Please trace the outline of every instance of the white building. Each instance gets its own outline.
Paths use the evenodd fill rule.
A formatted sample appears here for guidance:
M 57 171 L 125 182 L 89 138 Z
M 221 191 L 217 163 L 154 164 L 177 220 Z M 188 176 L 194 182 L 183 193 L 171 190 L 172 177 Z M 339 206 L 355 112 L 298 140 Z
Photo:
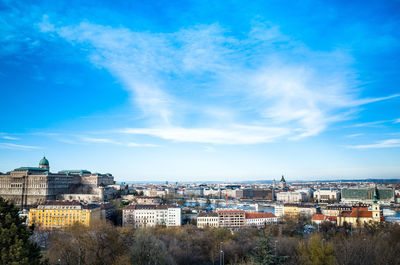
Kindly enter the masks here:
M 289 203 L 295 203 L 300 202 L 307 201 L 307 194 L 303 192 L 280 192 L 276 194 L 276 199 L 278 202 Z
M 275 204 L 275 216 L 280 217 L 284 216 L 284 204 Z
M 204 196 L 207 196 L 216 197 L 220 196 L 220 191 L 219 189 L 207 188 L 203 191 Z
M 298 208 L 298 212 L 300 215 L 313 216 L 315 213 L 316 215 L 317 210 L 315 206 L 311 205 L 299 205 Z
M 199 214 L 197 218 L 197 227 L 201 228 L 210 227 L 219 227 L 219 218 L 217 213 L 211 213 L 213 212 L 207 213 L 203 213 L 199 213 Z
M 320 189 L 314 192 L 314 200 L 320 202 L 335 202 L 340 200 L 340 191 L 336 190 L 326 189 Z
M 181 210 L 178 206 L 170 205 L 129 205 L 123 209 L 123 226 L 126 226 L 130 224 L 136 227 L 143 227 L 160 225 L 171 226 L 181 226 Z
M 266 213 L 257 212 L 253 213 L 245 213 L 245 222 L 246 226 L 261 227 L 270 224 L 276 224 L 277 222 L 277 218 L 274 214 L 270 213 Z
M 153 189 L 149 189 L 143 190 L 143 195 L 149 197 L 156 197 L 154 196 L 162 197 L 167 195 L 167 192 L 164 190 L 160 190 L 152 188 Z

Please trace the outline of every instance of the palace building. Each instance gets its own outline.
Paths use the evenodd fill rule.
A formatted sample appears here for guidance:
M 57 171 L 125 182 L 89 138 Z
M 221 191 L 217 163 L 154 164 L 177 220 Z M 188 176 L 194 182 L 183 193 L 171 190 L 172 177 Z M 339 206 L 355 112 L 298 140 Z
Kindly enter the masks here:
M 40 161 L 38 167 L 20 167 L 4 174 L 0 174 L 0 196 L 23 208 L 41 203 L 47 201 L 56 200 L 60 195 L 78 192 L 85 190 L 92 190 L 97 187 L 103 187 L 109 185 L 114 184 L 114 177 L 110 174 L 106 174 L 92 173 L 86 170 L 66 170 L 51 174 L 49 162 L 44 156 Z

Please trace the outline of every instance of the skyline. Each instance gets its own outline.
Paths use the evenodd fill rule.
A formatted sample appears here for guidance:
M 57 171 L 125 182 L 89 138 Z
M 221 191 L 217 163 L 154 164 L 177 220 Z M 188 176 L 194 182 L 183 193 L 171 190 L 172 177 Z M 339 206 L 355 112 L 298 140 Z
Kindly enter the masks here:
M 239 181 L 277 178 L 283 174 L 288 180 L 354 178 L 400 178 L 400 134 L 400 33 L 397 29 L 400 21 L 400 4 L 396 1 L 383 1 L 376 3 L 353 2 L 345 5 L 312 1 L 301 3 L 271 1 L 267 6 L 262 0 L 243 4 L 239 1 L 223 2 L 169 1 L 147 4 L 136 1 L 131 3 L 95 1 L 83 4 L 78 1 L 53 3 L 49 1 L 0 1 L 0 78 L 2 98 L 0 109 L 0 173 L 22 166 L 35 166 L 45 153 L 52 170 L 79 169 L 112 173 L 118 181 L 160 180 L 179 181 L 201 180 Z

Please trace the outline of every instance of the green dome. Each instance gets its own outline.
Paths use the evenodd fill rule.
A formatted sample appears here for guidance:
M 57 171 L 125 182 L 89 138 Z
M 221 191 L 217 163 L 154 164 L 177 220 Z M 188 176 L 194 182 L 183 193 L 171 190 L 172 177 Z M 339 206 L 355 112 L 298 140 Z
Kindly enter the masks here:
M 49 165 L 49 161 L 44 157 L 40 160 L 39 165 L 44 165 L 48 166 Z

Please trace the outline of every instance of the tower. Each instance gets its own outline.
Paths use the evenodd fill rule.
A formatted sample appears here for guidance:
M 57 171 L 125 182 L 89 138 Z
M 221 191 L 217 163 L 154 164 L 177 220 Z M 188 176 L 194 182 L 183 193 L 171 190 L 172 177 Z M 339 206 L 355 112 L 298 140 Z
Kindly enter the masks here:
M 282 176 L 282 177 L 279 184 L 280 188 L 282 189 L 286 188 L 286 182 L 283 175 Z
M 39 168 L 43 168 L 44 169 L 49 170 L 49 161 L 47 160 L 45 156 L 40 160 L 39 164 Z
M 379 204 L 378 199 L 378 191 L 376 186 L 375 186 L 373 195 L 372 206 L 372 216 L 374 221 L 376 222 L 380 222 L 381 217 L 381 213 Z

